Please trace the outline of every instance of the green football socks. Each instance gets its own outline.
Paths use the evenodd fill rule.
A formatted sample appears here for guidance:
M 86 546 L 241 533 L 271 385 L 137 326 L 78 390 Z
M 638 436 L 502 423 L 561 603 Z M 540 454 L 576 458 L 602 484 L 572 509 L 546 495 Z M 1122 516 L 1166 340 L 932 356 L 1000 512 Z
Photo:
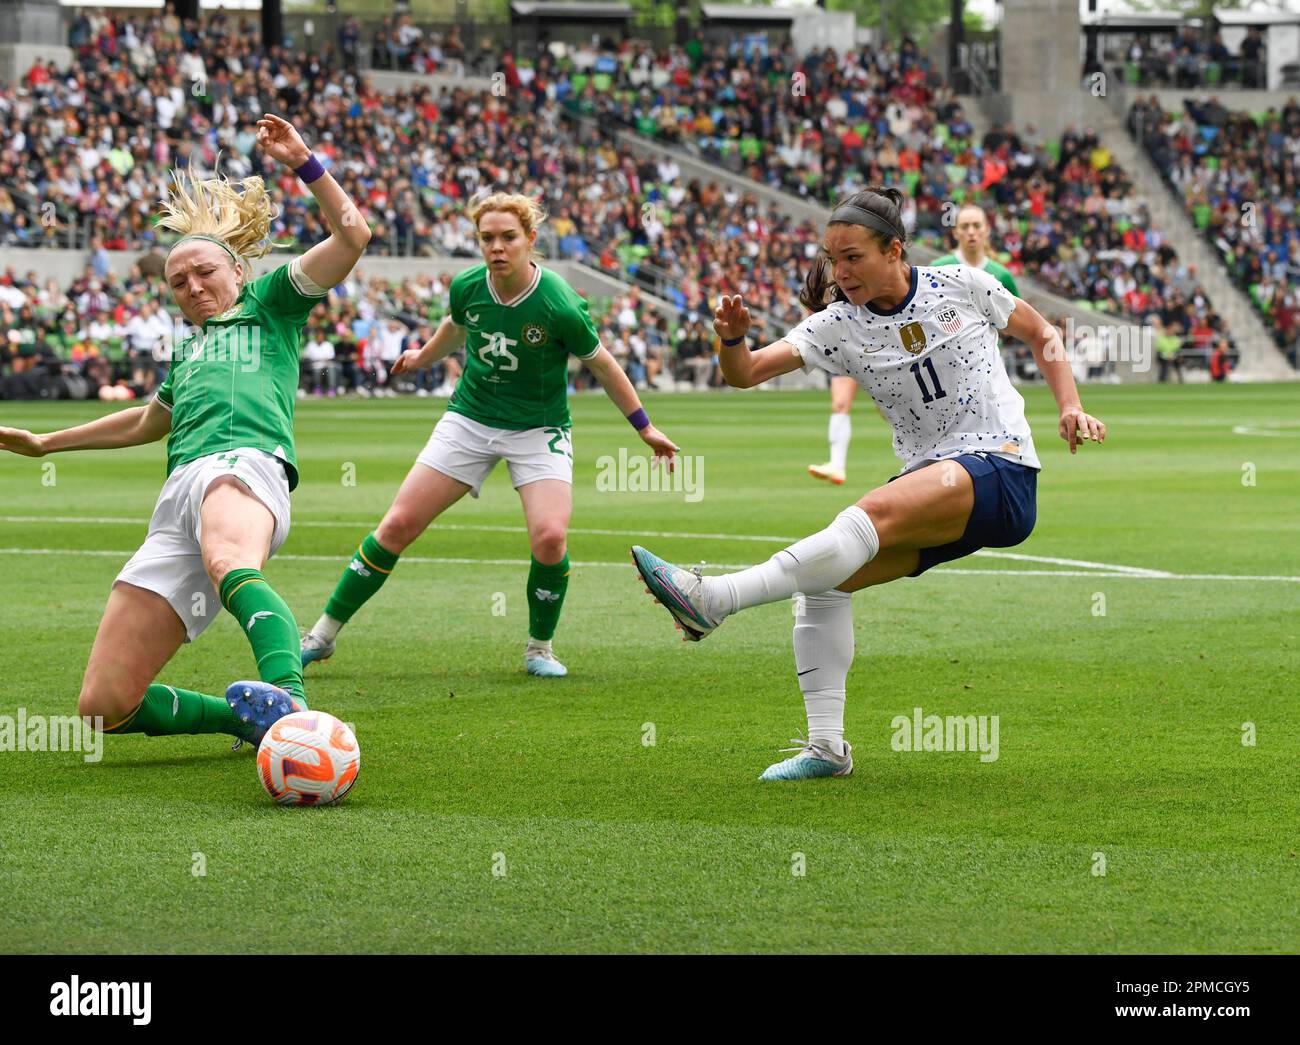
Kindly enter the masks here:
M 106 727 L 103 732 L 115 734 L 142 733 L 150 736 L 223 733 L 246 740 L 252 730 L 248 724 L 239 721 L 225 699 L 161 684 L 152 684 L 147 688 L 143 701 L 132 715 L 123 721 Z
M 379 590 L 397 563 L 400 555 L 386 550 L 371 532 L 365 539 L 346 567 L 325 608 L 325 615 L 342 624 L 348 622 L 358 609 Z
M 258 569 L 235 569 L 226 575 L 220 587 L 221 604 L 235 617 L 252 647 L 260 680 L 286 690 L 306 708 L 300 652 L 300 638 L 295 618 L 286 603 L 269 585 Z
M 527 585 L 529 608 L 529 638 L 548 642 L 555 635 L 567 588 L 570 565 L 567 553 L 557 564 L 545 565 L 532 556 Z

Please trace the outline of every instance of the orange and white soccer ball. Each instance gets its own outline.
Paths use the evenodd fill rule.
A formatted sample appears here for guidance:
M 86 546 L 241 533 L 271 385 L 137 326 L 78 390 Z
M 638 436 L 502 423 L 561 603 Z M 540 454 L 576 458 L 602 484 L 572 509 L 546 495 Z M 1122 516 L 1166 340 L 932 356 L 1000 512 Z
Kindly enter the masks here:
M 324 805 L 338 801 L 350 790 L 359 772 L 360 754 L 356 738 L 349 726 L 328 713 L 309 710 L 289 714 L 275 722 L 262 740 L 257 753 L 258 774 L 265 790 L 277 803 L 287 805 Z

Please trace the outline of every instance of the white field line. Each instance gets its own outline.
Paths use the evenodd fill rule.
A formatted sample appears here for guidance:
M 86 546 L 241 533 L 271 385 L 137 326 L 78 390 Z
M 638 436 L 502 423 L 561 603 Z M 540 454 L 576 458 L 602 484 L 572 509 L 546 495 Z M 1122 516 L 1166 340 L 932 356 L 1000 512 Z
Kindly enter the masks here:
M 802 538 L 792 536 L 666 531 L 633 531 L 610 529 L 570 527 L 570 534 L 610 536 L 629 538 L 662 538 L 742 541 L 790 544 Z M 988 557 L 1138 575 L 1173 576 L 1165 571 L 1091 561 L 1030 555 L 981 549 L 972 554 Z M 46 516 L 0 516 L 0 522 L 147 526 L 147 521 L 123 517 Z M 527 534 L 526 527 L 434 523 L 430 530 Z M 339 521 L 300 521 L 292 523 L 292 527 L 367 529 L 373 528 L 376 523 L 374 519 L 363 522 Z
M 928 572 L 956 575 L 1006 577 L 1103 578 L 1186 581 L 1231 581 L 1300 583 L 1300 576 L 1274 575 L 1194 574 L 1175 574 L 1163 572 L 1124 572 L 1085 570 L 977 570 L 939 566 Z M 0 547 L 0 555 L 36 555 L 102 557 L 117 558 L 124 562 L 134 554 L 134 550 L 103 550 Z M 401 563 L 457 565 L 529 566 L 531 561 L 522 559 L 402 556 Z M 343 557 L 336 555 L 279 554 L 275 558 L 282 561 L 323 562 L 339 564 Z M 629 561 L 578 561 L 570 564 L 575 567 L 607 567 L 635 569 Z M 746 569 L 753 563 L 709 563 L 709 569 L 735 570 Z
M 1300 429 L 1275 428 L 1245 425 L 1235 425 L 1232 429 L 1233 434 L 1256 437 L 1300 437 Z

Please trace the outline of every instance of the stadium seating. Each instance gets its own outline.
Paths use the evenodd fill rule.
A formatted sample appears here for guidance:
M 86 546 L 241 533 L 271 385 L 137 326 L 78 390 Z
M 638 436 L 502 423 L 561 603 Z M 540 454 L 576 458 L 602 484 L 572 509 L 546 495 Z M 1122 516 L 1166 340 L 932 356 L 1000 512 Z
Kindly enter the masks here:
M 1277 343 L 1295 366 L 1300 355 L 1300 199 L 1295 166 L 1300 159 L 1300 103 L 1292 99 L 1284 108 L 1260 113 L 1231 112 L 1214 100 L 1187 99 L 1182 113 L 1167 113 L 1154 97 L 1137 101 L 1130 110 L 1128 124 L 1206 238 L 1214 245 L 1235 282 L 1246 292 L 1268 322 Z

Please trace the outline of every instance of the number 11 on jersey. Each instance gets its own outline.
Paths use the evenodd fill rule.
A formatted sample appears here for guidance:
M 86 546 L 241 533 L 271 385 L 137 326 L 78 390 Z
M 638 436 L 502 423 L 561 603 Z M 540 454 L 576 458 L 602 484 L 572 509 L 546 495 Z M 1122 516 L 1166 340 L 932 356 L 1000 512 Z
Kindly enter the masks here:
M 924 404 L 929 404 L 935 400 L 946 397 L 946 392 L 940 384 L 931 359 L 927 357 L 925 360 L 913 363 L 909 369 L 915 377 L 920 388 Z M 928 371 L 929 377 L 934 389 L 932 394 L 921 371 L 922 366 Z

